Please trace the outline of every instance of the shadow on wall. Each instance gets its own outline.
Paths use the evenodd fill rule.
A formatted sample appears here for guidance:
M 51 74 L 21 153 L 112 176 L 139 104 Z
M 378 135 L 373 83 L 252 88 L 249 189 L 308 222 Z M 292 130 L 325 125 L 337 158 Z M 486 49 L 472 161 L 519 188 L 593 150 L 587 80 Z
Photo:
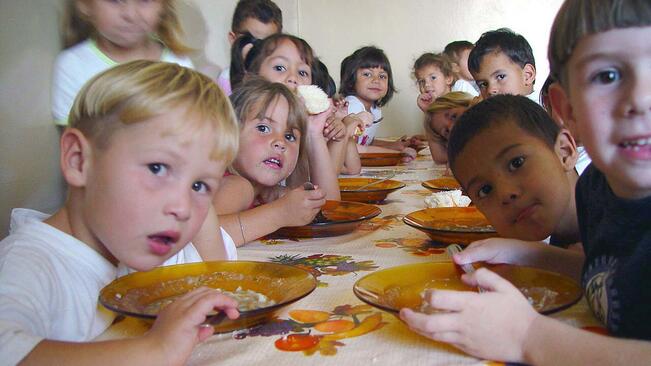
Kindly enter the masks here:
M 184 1 L 182 2 L 176 2 L 178 16 L 181 23 L 184 34 L 184 39 L 187 45 L 196 50 L 190 56 L 197 70 L 216 80 L 221 71 L 221 67 L 209 61 L 205 52 L 208 35 L 208 28 L 204 17 L 197 5 Z

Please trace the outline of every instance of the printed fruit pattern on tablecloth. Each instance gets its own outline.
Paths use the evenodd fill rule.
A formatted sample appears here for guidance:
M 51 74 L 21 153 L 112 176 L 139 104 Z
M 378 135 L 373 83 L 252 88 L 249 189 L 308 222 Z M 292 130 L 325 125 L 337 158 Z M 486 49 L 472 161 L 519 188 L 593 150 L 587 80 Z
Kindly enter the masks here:
M 445 253 L 445 248 L 433 246 L 433 242 L 428 239 L 418 238 L 390 238 L 384 239 L 374 240 L 376 247 L 385 249 L 392 248 L 399 248 L 415 256 L 428 256 L 437 255 Z
M 248 337 L 262 336 L 267 337 L 278 335 L 284 335 L 274 341 L 274 345 L 278 350 L 290 352 L 302 351 L 307 357 L 319 353 L 325 357 L 337 354 L 337 347 L 346 346 L 341 340 L 361 336 L 381 328 L 387 323 L 382 321 L 382 312 L 375 312 L 370 305 L 360 305 L 352 306 L 347 304 L 335 307 L 333 311 L 306 310 L 298 309 L 289 311 L 289 319 L 277 319 L 271 322 L 239 332 L 234 335 L 235 339 L 244 339 Z
M 361 271 L 371 271 L 378 268 L 372 260 L 358 262 L 353 261 L 351 256 L 316 254 L 305 256 L 300 254 L 294 255 L 288 255 L 284 254 L 269 258 L 271 262 L 295 266 L 306 270 L 312 273 L 317 278 L 319 287 L 326 287 L 327 283 L 320 281 L 319 277 L 323 275 L 340 276 Z
M 404 215 L 397 214 L 395 215 L 389 215 L 382 217 L 377 217 L 366 221 L 359 225 L 357 229 L 358 231 L 362 231 L 371 232 L 380 229 L 385 230 L 389 230 L 393 227 L 397 225 L 404 225 L 403 220 Z

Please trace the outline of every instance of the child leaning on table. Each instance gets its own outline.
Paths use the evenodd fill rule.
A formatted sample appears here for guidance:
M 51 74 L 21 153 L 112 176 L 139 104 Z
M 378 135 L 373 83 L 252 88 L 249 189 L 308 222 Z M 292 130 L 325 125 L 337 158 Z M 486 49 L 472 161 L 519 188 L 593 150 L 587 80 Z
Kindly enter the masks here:
M 533 100 L 538 101 L 533 96 L 536 74 L 535 61 L 531 47 L 525 38 L 507 28 L 503 28 L 484 33 L 476 43 L 469 55 L 468 62 L 468 67 L 479 89 L 483 99 L 500 94 L 508 94 L 529 96 Z
M 91 342 L 109 327 L 115 316 L 97 303 L 100 290 L 116 278 L 118 262 L 136 270 L 149 270 L 176 256 L 183 256 L 188 244 L 204 221 L 226 166 L 237 151 L 237 125 L 230 104 L 217 85 L 206 76 L 174 64 L 148 61 L 133 61 L 115 67 L 95 76 L 83 87 L 75 101 L 70 116 L 70 126 L 61 135 L 61 170 L 69 188 L 65 204 L 51 216 L 31 210 L 17 209 L 12 212 L 11 234 L 0 243 L 0 349 L 3 364 L 127 364 L 140 365 L 183 364 L 195 345 L 212 334 L 212 327 L 202 327 L 206 314 L 220 308 L 231 318 L 237 318 L 236 302 L 207 288 L 198 289 L 183 296 L 162 310 L 150 331 L 142 337 L 102 342 Z
M 412 328 L 430 338 L 450 343 L 474 356 L 539 365 L 649 365 L 651 360 L 651 288 L 647 282 L 651 275 L 651 227 L 648 222 L 651 212 L 651 171 L 649 139 L 651 135 L 651 89 L 648 82 L 651 46 L 638 40 L 651 38 L 651 3 L 645 0 L 569 0 L 563 4 L 555 20 L 549 44 L 550 67 L 560 84 L 549 91 L 564 102 L 557 109 L 564 121 L 575 123 L 593 163 L 580 177 L 577 187 L 577 211 L 585 258 L 574 252 L 547 246 L 523 246 L 495 241 L 490 245 L 473 245 L 453 259 L 459 264 L 479 261 L 536 264 L 545 267 L 563 267 L 581 277 L 587 301 L 594 314 L 616 338 L 587 332 L 536 313 L 519 291 L 508 282 L 486 269 L 478 269 L 473 276 L 464 276 L 466 283 L 487 289 L 485 293 L 433 291 L 426 296 L 432 307 L 450 311 L 431 315 L 420 314 L 404 309 L 400 315 Z
M 433 161 L 437 164 L 446 164 L 448 161 L 447 151 L 449 134 L 456 121 L 469 107 L 477 103 L 480 99 L 464 92 L 455 91 L 443 95 L 435 99 L 429 106 L 424 121 L 424 128 Z

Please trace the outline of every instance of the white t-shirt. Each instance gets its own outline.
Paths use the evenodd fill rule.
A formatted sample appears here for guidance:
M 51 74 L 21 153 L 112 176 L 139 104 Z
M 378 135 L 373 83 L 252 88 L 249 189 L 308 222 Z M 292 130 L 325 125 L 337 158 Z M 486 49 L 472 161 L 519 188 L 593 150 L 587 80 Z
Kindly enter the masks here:
M 462 79 L 458 79 L 451 87 L 451 91 L 458 91 L 467 93 L 473 96 L 478 96 L 479 94 L 478 90 L 473 86 L 473 83 L 469 82 L 466 80 Z
M 232 89 L 230 81 L 230 67 L 227 67 L 220 73 L 216 81 L 216 82 L 222 89 L 227 96 L 230 96 L 232 93 Z
M 379 125 L 382 120 L 382 113 L 380 108 L 373 105 L 370 111 L 373 117 L 373 122 L 371 126 L 366 128 L 361 136 L 359 136 L 357 140 L 357 144 L 367 146 L 371 144 L 377 132 Z M 350 95 L 344 98 L 348 103 L 348 113 L 353 114 L 362 112 L 366 110 L 364 106 L 360 100 L 355 96 Z
M 76 96 L 84 84 L 94 76 L 118 64 L 101 51 L 97 46 L 94 40 L 88 39 L 61 52 L 57 57 L 54 64 L 52 90 L 52 111 L 55 123 L 64 126 L 68 124 L 68 116 Z M 160 60 L 165 62 L 176 63 L 184 67 L 193 68 L 191 60 L 184 56 L 177 56 L 168 49 L 164 47 Z
M 586 168 L 590 165 L 591 161 L 590 157 L 588 156 L 587 152 L 583 146 L 578 146 L 577 149 L 578 154 L 578 158 L 575 165 L 575 168 L 579 176 L 580 175 L 581 175 Z
M 13 365 L 19 362 L 43 339 L 80 342 L 94 339 L 109 327 L 115 315 L 98 304 L 98 296 L 101 289 L 117 278 L 118 271 L 115 266 L 83 242 L 43 222 L 49 215 L 37 211 L 26 209 L 14 209 L 11 216 L 10 235 L 0 242 L 0 355 L 0 365 Z M 176 264 L 200 261 L 201 257 L 191 243 L 163 264 Z M 236 247 L 227 233 L 223 239 Z

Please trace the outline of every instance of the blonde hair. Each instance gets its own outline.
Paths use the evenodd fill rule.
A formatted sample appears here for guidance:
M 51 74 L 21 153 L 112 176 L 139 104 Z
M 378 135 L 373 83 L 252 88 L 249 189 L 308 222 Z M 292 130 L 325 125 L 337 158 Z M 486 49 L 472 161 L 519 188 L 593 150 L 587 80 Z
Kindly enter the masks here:
M 174 4 L 174 0 L 162 0 L 163 8 L 155 36 L 155 39 L 161 43 L 175 54 L 180 55 L 187 55 L 194 50 L 186 45 L 180 40 L 183 33 Z M 92 23 L 87 20 L 87 17 L 80 13 L 77 4 L 78 1 L 86 1 L 84 0 L 67 0 L 66 8 L 62 28 L 62 32 L 65 49 L 70 47 L 87 39 L 95 36 L 96 31 Z
M 303 104 L 284 84 L 271 82 L 261 77 L 256 76 L 246 77 L 244 82 L 236 89 L 230 97 L 237 118 L 241 129 L 248 120 L 265 118 L 267 110 L 277 102 L 278 98 L 284 98 L 288 103 L 288 112 L 287 127 L 290 129 L 295 129 L 301 132 L 298 161 L 295 169 L 287 178 L 288 187 L 294 187 L 303 183 L 309 175 L 308 161 L 306 145 L 307 129 L 307 112 Z M 237 174 L 237 171 L 231 166 L 230 171 Z
M 214 130 L 215 146 L 210 158 L 225 161 L 230 164 L 237 152 L 239 140 L 238 136 L 239 130 L 233 110 L 228 99 L 217 85 L 208 77 L 200 73 L 176 64 L 143 60 L 138 60 L 121 64 L 97 75 L 87 82 L 76 97 L 69 116 L 70 127 L 78 129 L 100 149 L 106 148 L 110 143 L 111 137 L 115 131 L 128 125 L 144 121 L 165 113 L 175 108 L 186 108 L 187 114 L 198 117 L 190 120 L 194 123 L 190 125 L 179 122 L 181 128 L 190 127 L 198 131 L 208 127 Z
M 430 121 L 433 114 L 437 112 L 457 108 L 459 107 L 468 108 L 476 104 L 480 101 L 479 98 L 475 98 L 471 94 L 459 91 L 454 91 L 443 95 L 437 98 L 430 104 L 426 118 L 424 120 L 424 125 L 426 133 L 428 137 L 443 138 L 438 133 L 431 128 Z
M 645 27 L 651 25 L 651 2 L 647 0 L 566 0 L 559 10 L 553 24 L 549 42 L 548 53 L 551 75 L 563 85 L 567 86 L 567 74 L 566 65 L 580 39 L 589 35 L 615 29 L 634 27 Z

